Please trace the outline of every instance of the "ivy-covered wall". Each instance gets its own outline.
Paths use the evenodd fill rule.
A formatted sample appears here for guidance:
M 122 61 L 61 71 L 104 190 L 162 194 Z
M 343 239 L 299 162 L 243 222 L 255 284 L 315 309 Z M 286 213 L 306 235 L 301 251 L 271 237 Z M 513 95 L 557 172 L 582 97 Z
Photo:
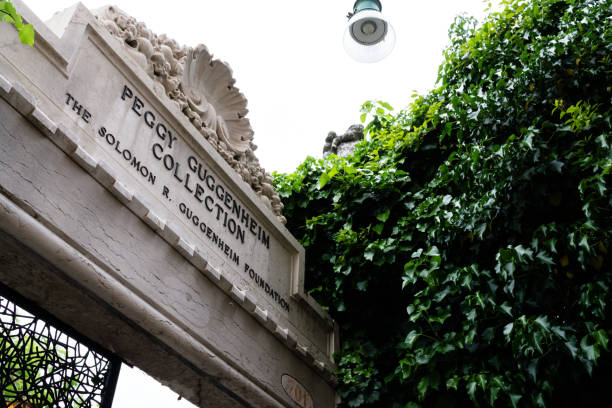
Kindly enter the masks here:
M 611 319 L 612 164 L 611 134 L 612 94 L 612 6 L 609 0 L 507 0 L 503 11 L 494 13 L 478 26 L 471 18 L 458 18 L 450 30 L 451 42 L 439 71 L 438 88 L 426 95 L 417 97 L 408 109 L 396 112 L 383 102 L 367 102 L 363 108 L 367 138 L 350 158 L 307 159 L 292 175 L 276 174 L 276 185 L 284 200 L 289 228 L 307 249 L 307 287 L 341 324 L 342 352 L 338 355 L 340 388 L 344 407 L 487 406 L 597 406 L 608 399 L 612 382 Z

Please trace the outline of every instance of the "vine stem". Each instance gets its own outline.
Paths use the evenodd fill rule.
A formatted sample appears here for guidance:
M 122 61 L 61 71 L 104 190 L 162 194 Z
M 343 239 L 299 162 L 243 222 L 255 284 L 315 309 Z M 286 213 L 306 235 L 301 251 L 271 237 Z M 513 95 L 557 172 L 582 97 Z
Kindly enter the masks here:
M 15 16 L 14 16 L 10 13 L 4 10 L 0 10 L 0 13 L 6 14 L 8 16 L 13 20 L 13 23 L 17 22 L 16 21 Z
M 419 335 L 426 338 L 430 338 L 428 339 L 435 341 L 439 341 L 439 339 L 426 334 L 421 334 Z
M 428 310 L 424 310 L 425 316 L 426 314 L 427 322 L 428 324 L 431 329 L 438 340 L 440 339 L 439 335 L 438 333 L 429 320 L 430 317 L 427 311 Z

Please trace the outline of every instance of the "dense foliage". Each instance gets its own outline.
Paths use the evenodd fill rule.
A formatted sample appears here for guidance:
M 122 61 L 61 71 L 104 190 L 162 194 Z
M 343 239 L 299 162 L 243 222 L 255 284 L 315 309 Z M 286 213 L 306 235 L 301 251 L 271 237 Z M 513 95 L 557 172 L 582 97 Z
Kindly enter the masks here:
M 592 406 L 609 394 L 612 381 L 610 294 L 612 271 L 609 254 L 612 235 L 612 193 L 611 188 L 612 6 L 608 0 L 512 0 L 478 26 L 469 18 L 458 18 L 450 30 L 451 42 L 439 71 L 438 89 L 416 98 L 409 108 L 395 114 L 386 103 L 368 102 L 364 105 L 368 137 L 350 158 L 307 159 L 292 175 L 276 175 L 275 182 L 284 199 L 289 228 L 307 249 L 307 287 L 340 323 L 343 343 L 338 374 L 343 407 L 492 406 Z

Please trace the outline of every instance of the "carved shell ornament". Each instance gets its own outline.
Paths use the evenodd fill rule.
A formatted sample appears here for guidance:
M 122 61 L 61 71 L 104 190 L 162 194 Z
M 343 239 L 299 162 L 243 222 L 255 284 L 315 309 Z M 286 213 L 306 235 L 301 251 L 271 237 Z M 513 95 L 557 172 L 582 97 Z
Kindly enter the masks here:
M 215 60 L 204 45 L 198 45 L 195 49 L 191 50 L 185 62 L 183 78 L 181 86 L 187 98 L 190 108 L 199 114 L 202 121 L 202 125 L 215 131 L 221 140 L 236 152 L 245 152 L 250 146 L 254 133 L 246 116 L 248 112 L 246 98 L 233 86 L 234 82 L 232 71 L 228 65 L 220 61 Z
M 124 48 L 136 63 L 141 66 L 152 79 L 162 85 L 167 96 L 197 129 L 253 190 L 267 207 L 271 209 L 281 223 L 286 224 L 286 219 L 282 215 L 283 206 L 278 193 L 273 189 L 271 177 L 260 165 L 254 153 L 257 147 L 253 142 L 254 133 L 246 116 L 248 112 L 246 97 L 236 88 L 231 68 L 224 62 L 214 59 L 206 46 L 202 45 L 192 48 L 181 46 L 175 41 L 163 35 L 156 35 L 149 30 L 144 23 L 138 22 L 114 6 L 108 6 L 96 12 L 98 20 L 114 37 L 120 40 Z

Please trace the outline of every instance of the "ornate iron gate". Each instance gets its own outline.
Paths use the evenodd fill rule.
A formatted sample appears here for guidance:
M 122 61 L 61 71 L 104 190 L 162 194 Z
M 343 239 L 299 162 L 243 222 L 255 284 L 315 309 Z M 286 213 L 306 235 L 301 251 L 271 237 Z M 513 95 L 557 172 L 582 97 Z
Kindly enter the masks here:
M 47 313 L 7 288 L 0 284 L 0 407 L 21 408 L 73 408 L 77 407 L 98 408 L 111 408 L 121 363 L 118 357 L 87 340 L 55 319 Z

